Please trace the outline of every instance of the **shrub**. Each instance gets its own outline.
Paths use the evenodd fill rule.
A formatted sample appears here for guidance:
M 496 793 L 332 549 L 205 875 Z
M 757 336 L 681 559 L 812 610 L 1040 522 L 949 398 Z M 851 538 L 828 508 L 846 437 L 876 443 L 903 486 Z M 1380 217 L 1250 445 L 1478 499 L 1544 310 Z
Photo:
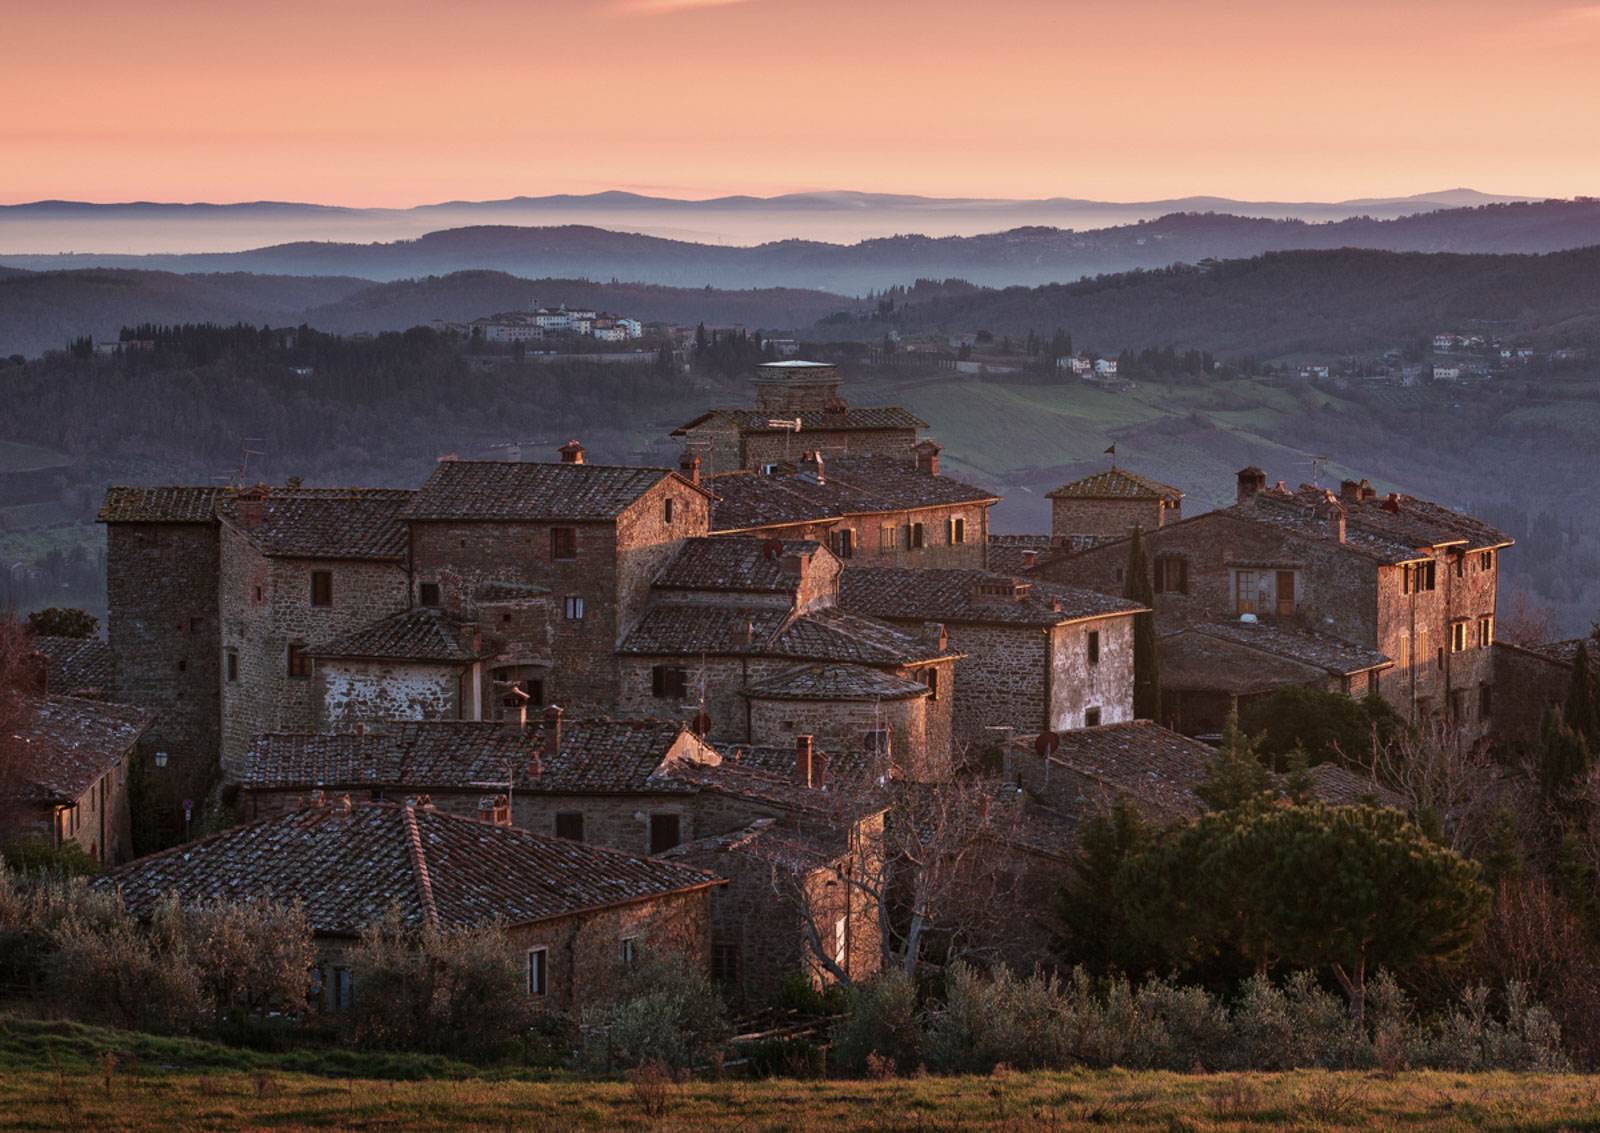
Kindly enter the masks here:
M 899 969 L 888 969 L 852 993 L 848 1012 L 834 1029 L 835 1056 L 842 1066 L 859 1071 L 865 1070 L 869 1055 L 892 1060 L 900 1067 L 911 1068 L 920 1064 L 922 1049 L 922 1025 L 916 983 Z
M 582 1011 L 583 1061 L 590 1068 L 610 1070 L 658 1060 L 672 1070 L 688 1070 L 709 1056 L 731 1033 L 724 1004 L 704 972 L 677 952 L 646 950 L 632 963 L 621 965 L 612 973 L 609 996 Z

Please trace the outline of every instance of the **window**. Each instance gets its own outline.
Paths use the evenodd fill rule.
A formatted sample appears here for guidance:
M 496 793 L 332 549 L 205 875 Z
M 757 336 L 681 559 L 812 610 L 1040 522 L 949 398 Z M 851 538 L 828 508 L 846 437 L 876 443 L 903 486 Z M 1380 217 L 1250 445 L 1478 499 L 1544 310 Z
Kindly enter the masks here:
M 1456 577 L 1464 577 L 1466 557 L 1464 553 L 1454 556 L 1454 565 Z
M 580 812 L 557 812 L 555 816 L 555 833 L 557 837 L 581 843 L 584 839 L 584 815 Z
M 960 517 L 954 517 L 948 520 L 947 529 L 948 542 L 952 545 L 959 545 L 966 543 L 965 530 L 965 519 Z
M 729 984 L 738 982 L 739 958 L 739 949 L 736 943 L 713 942 L 711 953 L 711 977 L 714 982 Z
M 652 667 L 652 696 L 658 698 L 684 699 L 687 693 L 687 671 L 681 668 L 657 665 Z
M 1256 610 L 1258 580 L 1256 572 L 1241 570 L 1236 572 L 1235 588 L 1236 594 L 1236 614 L 1254 614 Z
M 879 552 L 891 552 L 897 550 L 899 541 L 898 536 L 899 528 L 893 524 L 887 524 L 879 526 Z
M 921 681 L 931 692 L 931 700 L 937 701 L 939 696 L 939 673 L 937 668 L 930 667 L 920 670 L 919 675 Z
M 1187 559 L 1181 556 L 1165 555 L 1156 557 L 1153 563 L 1153 590 L 1158 593 L 1180 593 L 1187 594 L 1189 589 Z
M 856 542 L 854 529 L 837 529 L 829 534 L 829 540 L 830 550 L 841 559 L 849 559 L 853 557 Z
M 623 966 L 631 967 L 638 961 L 640 949 L 640 937 L 630 937 L 620 940 L 620 961 Z
M 652 813 L 650 817 L 650 854 L 658 854 L 672 848 L 680 843 L 680 816 L 675 813 Z
M 672 524 L 674 517 L 674 502 L 673 498 L 669 497 L 664 500 L 663 509 L 663 519 L 665 524 Z
M 315 607 L 331 607 L 333 603 L 333 572 L 326 570 L 313 570 L 310 575 L 310 604 Z
M 1085 708 L 1084 723 L 1085 727 L 1096 727 L 1101 724 L 1102 712 L 1100 706 Z
M 260 585 L 254 586 L 254 602 L 260 604 L 264 602 L 264 587 Z
M 581 620 L 584 616 L 584 599 L 580 596 L 567 596 L 564 600 L 564 615 L 567 620 Z
M 1441 645 L 1437 651 L 1437 670 L 1442 672 L 1445 666 L 1445 648 Z
M 1483 571 L 1492 571 L 1494 568 L 1494 550 L 1487 550 L 1480 553 L 1479 569 Z
M 327 984 L 328 998 L 328 1009 L 335 1012 L 347 1010 L 353 1003 L 353 991 L 354 983 L 352 974 L 347 968 L 333 967 Z
M 919 549 L 924 546 L 923 529 L 923 523 L 911 523 L 904 526 L 905 538 L 905 546 L 907 550 L 914 549 Z
M 306 653 L 304 643 L 292 643 L 288 645 L 287 658 L 287 675 L 292 678 L 301 679 L 309 678 L 311 674 L 311 657 Z
M 1456 621 L 1451 624 L 1451 642 L 1450 649 L 1452 653 L 1459 653 L 1467 648 L 1467 623 L 1463 621 Z
M 226 654 L 226 681 L 233 682 L 238 681 L 239 671 L 239 658 L 237 650 L 229 649 Z
M 576 529 L 572 527 L 553 527 L 550 532 L 551 540 L 551 560 L 575 560 L 577 556 L 577 550 Z
M 526 989 L 529 997 L 544 997 L 547 992 L 547 962 L 548 950 L 544 946 L 527 950 L 526 956 Z
M 419 587 L 419 601 L 421 606 L 428 607 L 438 607 L 441 603 L 441 591 L 440 584 L 436 582 L 422 582 Z
M 1277 592 L 1276 599 L 1276 612 L 1278 616 L 1286 617 L 1292 616 L 1295 610 L 1295 573 L 1291 571 L 1276 571 Z
M 191 633 L 199 633 L 202 629 L 202 619 L 199 617 L 190 617 L 188 624 L 188 631 Z
M 1494 619 L 1492 615 L 1483 615 L 1478 618 L 1478 629 L 1477 644 L 1479 648 L 1489 648 L 1493 642 L 1493 625 Z
M 1431 562 L 1410 565 L 1403 568 L 1402 582 L 1403 594 L 1436 590 L 1436 564 Z
M 863 751 L 870 756 L 888 756 L 891 751 L 890 729 L 886 728 L 879 728 L 866 731 L 863 735 Z
M 1087 658 L 1089 665 L 1098 664 L 1100 657 L 1100 636 L 1099 631 L 1090 631 L 1087 635 Z

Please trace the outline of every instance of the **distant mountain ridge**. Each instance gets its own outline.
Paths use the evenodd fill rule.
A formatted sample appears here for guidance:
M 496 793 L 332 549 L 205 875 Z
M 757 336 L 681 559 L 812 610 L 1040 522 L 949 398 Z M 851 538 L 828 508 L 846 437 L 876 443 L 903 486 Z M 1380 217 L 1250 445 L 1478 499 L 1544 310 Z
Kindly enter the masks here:
M 984 286 L 1032 286 L 1177 263 L 1247 258 L 1267 252 L 1348 247 L 1397 252 L 1540 253 L 1600 245 L 1600 200 L 1586 198 L 1570 201 L 1517 202 L 1444 209 L 1386 220 L 1363 216 L 1330 222 L 1257 218 L 1210 212 L 1174 213 L 1149 221 L 1084 231 L 1034 225 L 969 237 L 892 236 L 845 244 L 793 239 L 745 247 L 722 246 L 578 225 L 535 227 L 485 225 L 430 232 L 412 240 L 363 244 L 304 241 L 238 252 L 167 255 L 0 256 L 7 266 L 37 269 L 98 266 L 179 272 L 252 272 L 279 275 L 330 275 L 389 281 L 470 270 L 495 270 L 526 277 L 609 279 L 677 287 L 756 288 L 786 287 L 856 295 L 921 278 L 962 278 Z
M 1044 199 L 938 198 L 906 194 L 823 191 L 765 197 L 734 195 L 693 201 L 621 191 L 437 202 L 410 208 L 368 208 L 275 201 L 224 203 L 125 202 L 104 204 L 55 200 L 0 206 L 0 258 L 67 252 L 141 254 L 232 252 L 308 240 L 368 243 L 411 239 L 433 230 L 490 224 L 620 227 L 643 234 L 717 245 L 749 246 L 791 238 L 846 244 L 901 233 L 966 237 L 1031 225 L 1086 230 L 1133 223 L 1177 212 L 1214 211 L 1259 218 L 1335 221 L 1363 214 L 1388 219 L 1434 210 L 1534 199 L 1454 189 L 1409 196 L 1338 202 L 1246 201 L 1203 195 L 1138 202 L 1110 202 L 1063 196 Z

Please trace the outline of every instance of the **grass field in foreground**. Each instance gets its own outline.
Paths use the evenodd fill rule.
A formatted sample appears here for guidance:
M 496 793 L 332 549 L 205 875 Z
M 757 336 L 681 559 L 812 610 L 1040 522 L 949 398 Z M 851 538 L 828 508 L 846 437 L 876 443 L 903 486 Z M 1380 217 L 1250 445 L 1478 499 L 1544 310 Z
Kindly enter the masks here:
M 1194 1131 L 1254 1129 L 1571 1130 L 1600 1127 L 1600 1080 L 1591 1077 L 1496 1074 L 1402 1073 L 1391 1081 L 1366 1073 L 1295 1072 L 1282 1074 L 1186 1075 L 1113 1071 L 865 1081 L 734 1080 L 668 1085 L 655 1094 L 626 1082 L 441 1080 L 412 1082 L 339 1079 L 272 1072 L 129 1072 L 117 1066 L 108 1083 L 99 1073 L 39 1071 L 0 1073 L 0 1130 L 73 1128 L 102 1130 L 359 1129 L 498 1129 L 716 1131 L 1025 1130 L 1040 1132 L 1099 1129 Z

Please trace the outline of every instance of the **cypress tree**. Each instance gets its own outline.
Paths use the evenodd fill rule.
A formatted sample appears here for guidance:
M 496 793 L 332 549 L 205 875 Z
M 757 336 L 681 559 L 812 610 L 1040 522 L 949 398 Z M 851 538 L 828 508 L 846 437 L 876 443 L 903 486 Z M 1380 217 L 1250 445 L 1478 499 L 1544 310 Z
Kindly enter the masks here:
M 1159 722 L 1161 712 L 1156 633 L 1153 612 L 1134 614 L 1134 678 L 1133 705 L 1135 718 Z M 1149 564 L 1143 547 L 1140 528 L 1135 527 L 1130 548 L 1123 597 L 1148 608 L 1153 605 L 1154 595 Z
M 1563 718 L 1566 725 L 1583 739 L 1591 751 L 1600 746 L 1600 704 L 1597 700 L 1596 686 L 1586 642 L 1580 641 L 1576 649 Z

